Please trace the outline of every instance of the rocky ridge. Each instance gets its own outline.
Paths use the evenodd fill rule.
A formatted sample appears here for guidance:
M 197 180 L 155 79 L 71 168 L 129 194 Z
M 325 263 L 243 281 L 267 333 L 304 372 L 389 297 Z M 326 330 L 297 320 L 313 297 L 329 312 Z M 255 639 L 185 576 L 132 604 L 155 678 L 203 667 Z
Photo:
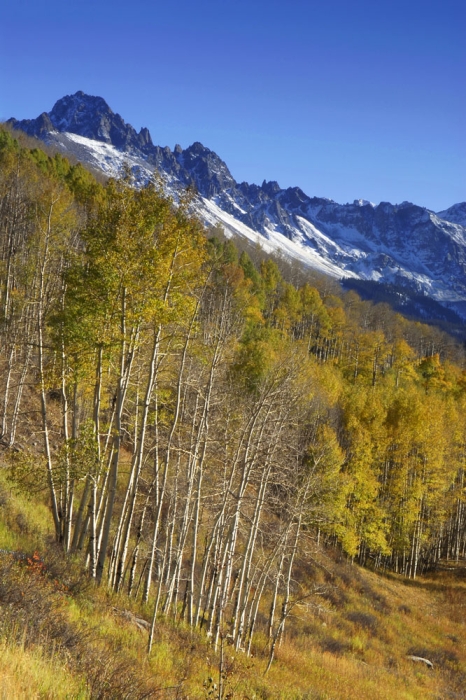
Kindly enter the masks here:
M 109 175 L 117 175 L 125 162 L 131 167 L 136 178 L 143 183 L 157 171 L 169 193 L 190 185 L 197 192 L 196 207 L 199 214 L 208 224 L 221 224 L 229 235 L 240 235 L 262 245 L 266 251 L 278 250 L 308 266 L 337 278 L 352 278 L 393 284 L 434 299 L 466 317 L 466 202 L 437 213 L 408 202 L 397 204 L 382 202 L 377 205 L 361 200 L 342 205 L 325 198 L 310 197 L 298 187 L 283 189 L 274 180 L 260 185 L 236 182 L 224 161 L 215 153 L 198 142 L 183 150 L 178 144 L 173 150 L 155 145 L 147 128 L 142 128 L 139 133 L 118 114 L 114 113 L 102 97 L 89 96 L 80 91 L 58 100 L 50 112 L 41 114 L 37 119 L 21 120 L 9 119 L 10 126 L 37 137 L 66 153 L 72 153 L 84 163 Z

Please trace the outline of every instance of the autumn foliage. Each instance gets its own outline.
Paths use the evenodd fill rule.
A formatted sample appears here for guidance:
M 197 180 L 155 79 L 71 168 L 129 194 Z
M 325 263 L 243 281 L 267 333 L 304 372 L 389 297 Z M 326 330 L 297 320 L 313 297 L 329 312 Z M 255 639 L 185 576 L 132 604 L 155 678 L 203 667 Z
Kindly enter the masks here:
M 459 559 L 465 555 L 466 382 L 462 346 L 440 330 L 396 315 L 386 306 L 361 301 L 353 291 L 343 295 L 332 282 L 313 279 L 295 281 L 259 251 L 239 254 L 233 243 L 210 236 L 192 214 L 188 194 L 173 203 L 154 181 L 141 190 L 132 187 L 131 173 L 101 186 L 80 166 L 21 146 L 8 132 L 0 131 L 0 419 L 2 458 L 16 483 L 31 491 L 46 491 L 56 539 L 65 552 L 78 554 L 92 580 L 151 605 L 150 651 L 157 618 L 179 620 L 206 633 L 218 650 L 225 641 L 250 654 L 257 633 L 267 640 L 270 667 L 290 614 L 303 592 L 298 570 L 316 543 L 323 542 L 361 564 L 414 577 L 432 568 L 441 559 Z M 40 561 L 31 560 L 31 568 L 40 570 Z

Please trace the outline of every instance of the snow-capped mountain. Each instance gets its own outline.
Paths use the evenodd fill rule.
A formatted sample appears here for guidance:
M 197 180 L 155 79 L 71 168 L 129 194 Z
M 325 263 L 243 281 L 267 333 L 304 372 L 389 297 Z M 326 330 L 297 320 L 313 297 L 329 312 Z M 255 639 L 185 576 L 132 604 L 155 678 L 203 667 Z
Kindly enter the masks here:
M 239 235 L 261 245 L 266 251 L 277 251 L 314 269 L 337 278 L 353 278 L 399 285 L 432 298 L 466 316 L 466 203 L 457 204 L 444 211 L 436 213 L 408 202 L 396 205 L 385 202 L 376 205 L 361 199 L 343 206 L 331 200 L 308 196 L 298 187 L 281 189 L 277 182 L 264 182 L 260 185 L 236 182 L 226 165 L 217 154 L 197 142 L 184 150 L 178 145 L 173 149 L 154 145 L 147 129 L 136 130 L 110 109 L 105 100 L 78 92 L 58 100 L 51 111 L 31 120 L 8 120 L 11 126 L 39 138 L 107 175 L 117 176 L 125 164 L 129 165 L 139 182 L 143 183 L 156 172 L 169 192 L 176 194 L 180 187 L 194 186 L 197 192 L 196 209 L 207 224 L 222 224 L 227 235 Z

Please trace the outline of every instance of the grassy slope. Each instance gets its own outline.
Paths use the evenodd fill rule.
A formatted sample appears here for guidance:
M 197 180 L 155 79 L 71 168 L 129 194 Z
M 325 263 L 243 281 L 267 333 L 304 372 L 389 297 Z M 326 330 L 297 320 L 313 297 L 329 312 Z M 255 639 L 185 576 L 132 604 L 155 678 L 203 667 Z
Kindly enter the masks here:
M 257 636 L 252 659 L 225 646 L 224 698 L 274 698 L 412 700 L 466 698 L 466 567 L 453 565 L 412 583 L 394 575 L 380 576 L 339 560 L 338 553 L 316 551 L 311 565 L 303 563 L 300 573 L 310 595 L 295 606 L 285 636 L 269 674 L 264 676 L 266 661 L 266 640 Z M 150 660 L 145 655 L 147 636 L 124 611 L 130 607 L 139 617 L 150 620 L 150 611 L 132 601 L 93 587 L 75 562 L 65 561 L 50 543 L 48 509 L 36 499 L 29 500 L 14 493 L 0 472 L 0 548 L 28 553 L 29 560 L 0 554 L 0 699 L 17 698 L 218 698 L 219 659 L 203 636 L 181 625 L 163 621 L 157 625 L 156 642 Z M 434 670 L 405 658 L 410 654 L 426 657 L 434 663 Z M 40 552 L 40 559 L 32 558 L 33 551 Z

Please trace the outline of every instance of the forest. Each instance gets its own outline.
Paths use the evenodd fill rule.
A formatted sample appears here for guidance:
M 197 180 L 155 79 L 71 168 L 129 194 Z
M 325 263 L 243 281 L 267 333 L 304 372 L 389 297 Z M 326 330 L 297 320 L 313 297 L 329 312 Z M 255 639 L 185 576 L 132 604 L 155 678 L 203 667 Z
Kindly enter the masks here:
M 173 619 L 203 631 L 217 650 L 224 640 L 248 655 L 258 632 L 269 640 L 268 668 L 272 663 L 291 611 L 301 594 L 302 565 L 321 542 L 349 560 L 379 572 L 396 572 L 412 579 L 434 568 L 440 560 L 458 560 L 466 555 L 466 378 L 463 345 L 437 327 L 406 319 L 386 305 L 364 301 L 353 291 L 343 293 L 334 282 L 293 270 L 256 250 L 242 250 L 215 230 L 207 231 L 193 213 L 189 191 L 173 203 L 156 179 L 140 190 L 133 187 L 130 170 L 119 179 L 100 182 L 80 165 L 22 143 L 5 128 L 0 131 L 0 465 L 16 488 L 47 501 L 56 541 L 65 554 L 79 557 L 95 584 L 151 604 L 150 652 L 158 619 Z

